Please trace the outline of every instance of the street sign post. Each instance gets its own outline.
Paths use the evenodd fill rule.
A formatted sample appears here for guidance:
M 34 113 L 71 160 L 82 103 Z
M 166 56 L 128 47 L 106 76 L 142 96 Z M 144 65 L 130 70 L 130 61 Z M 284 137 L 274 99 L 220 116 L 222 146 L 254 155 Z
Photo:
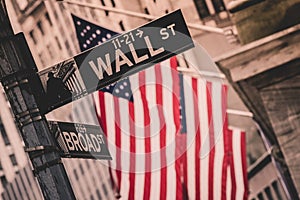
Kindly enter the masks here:
M 106 42 L 58 64 L 39 73 L 42 82 L 47 95 L 46 99 L 48 103 L 43 110 L 46 113 L 67 103 L 80 98 L 90 93 L 92 93 L 121 79 L 145 69 L 153 65 L 170 57 L 183 52 L 195 46 L 194 45 L 180 9 L 176 11 L 128 32 L 113 38 Z
M 106 139 L 104 134 L 99 126 L 90 125 L 73 123 L 59 122 L 49 121 L 50 129 L 56 140 L 59 151 L 62 157 L 69 158 L 84 158 L 97 159 L 112 160 L 106 143 Z
M 4 88 L 20 130 L 36 176 L 38 180 L 45 199 L 76 199 L 60 157 L 66 157 L 111 159 L 103 134 L 100 127 L 78 124 L 70 124 L 61 122 L 48 124 L 45 114 L 65 104 L 89 94 L 152 65 L 191 48 L 194 46 L 181 12 L 178 10 L 159 19 L 114 38 L 99 46 L 93 48 L 38 73 L 37 68 L 23 34 L 14 35 L 7 13 L 4 0 L 0 0 L 0 80 Z M 51 131 L 56 133 L 56 137 L 51 137 L 49 126 Z
M 34 173 L 39 183 L 41 191 L 45 200 L 75 200 L 76 198 L 59 154 L 56 150 L 55 143 L 49 131 L 47 121 L 43 113 L 40 112 L 40 107 L 43 94 L 43 88 L 39 77 L 37 73 L 37 69 L 29 48 L 25 39 L 24 34 L 20 33 L 15 35 L 8 17 L 8 13 L 5 4 L 5 0 L 0 0 L 0 80 L 14 115 L 15 120 L 25 145 L 25 149 L 29 156 Z M 8 187 L 3 189 L 9 189 Z

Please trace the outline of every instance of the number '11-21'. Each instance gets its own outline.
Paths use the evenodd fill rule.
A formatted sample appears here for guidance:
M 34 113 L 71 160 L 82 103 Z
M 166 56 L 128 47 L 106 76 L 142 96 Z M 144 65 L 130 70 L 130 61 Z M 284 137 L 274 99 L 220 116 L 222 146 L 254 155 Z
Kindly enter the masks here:
M 127 45 L 135 41 L 134 37 L 132 33 L 133 32 L 129 32 L 131 33 L 125 34 L 113 40 L 112 43 L 114 45 L 115 49 L 121 48 L 122 43 L 126 42 L 124 43 Z

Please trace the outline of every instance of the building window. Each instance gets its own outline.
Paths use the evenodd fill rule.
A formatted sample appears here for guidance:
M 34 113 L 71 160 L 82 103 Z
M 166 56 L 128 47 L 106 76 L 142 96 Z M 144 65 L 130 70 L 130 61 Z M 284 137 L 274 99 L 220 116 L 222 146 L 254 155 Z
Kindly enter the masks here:
M 5 176 L 1 176 L 0 180 L 1 179 L 2 186 L 5 187 L 7 183 L 7 180 Z
M 74 173 L 73 171 L 76 181 L 77 180 L 79 179 L 76 169 L 74 169 Z
M 116 5 L 114 0 L 111 0 L 112 7 L 116 7 Z
M 56 19 L 58 19 L 58 15 L 55 9 L 53 12 Z
M 122 20 L 121 22 L 120 20 L 119 24 L 122 31 L 125 31 L 125 28 Z
M 90 165 L 88 160 L 86 160 L 86 165 L 89 170 L 90 166 Z
M 211 15 L 209 11 L 208 6 L 206 2 L 206 0 L 194 0 L 194 2 L 196 6 L 198 13 L 201 19 L 203 19 L 210 16 Z M 223 0 L 212 0 L 213 10 L 214 8 L 215 13 L 219 13 L 226 10 L 225 8 L 225 4 L 224 4 Z
M 105 195 L 107 196 L 108 192 L 106 187 L 105 184 L 102 184 L 102 188 Z
M 96 190 L 97 198 L 99 200 L 103 199 L 102 198 L 101 194 L 100 193 L 99 189 Z
M 37 21 L 39 22 L 37 24 L 38 28 L 42 34 L 43 36 L 44 34 L 44 32 L 41 21 Z
M 32 172 L 30 169 L 26 168 L 24 170 L 25 177 L 28 183 L 29 183 L 29 187 L 32 187 L 31 178 L 30 180 L 29 176 Z
M 18 181 L 15 181 L 16 187 L 17 187 L 17 191 L 16 192 L 23 195 L 20 188 Z M 24 194 L 24 196 L 25 196 L 25 195 Z
M 57 45 L 60 50 L 62 49 L 62 47 L 57 36 L 55 36 L 55 40 Z
M 261 193 L 259 193 L 257 197 L 258 197 L 259 200 L 264 200 L 263 194 Z
M 225 6 L 223 0 L 214 0 L 212 1 L 213 5 L 214 8 L 216 13 L 221 13 L 219 12 L 225 11 Z
M 15 166 L 17 165 L 17 161 L 15 155 L 13 154 L 9 156 L 11 161 L 14 167 Z
M 20 177 L 20 183 L 19 184 L 24 187 L 25 185 L 24 179 L 25 177 L 24 178 L 22 174 L 24 173 L 21 173 L 25 171 L 23 168 L 22 172 L 21 170 L 18 176 Z M 27 192 L 30 192 L 25 189 L 24 192 L 25 190 L 26 198 L 24 199 L 30 199 L 29 193 Z
M 264 190 L 266 195 L 267 195 L 268 199 L 274 199 L 271 192 L 270 187 L 266 187 Z
M 68 41 L 65 41 L 65 46 L 68 52 L 69 56 L 72 56 L 72 53 L 70 45 Z
M 50 25 L 51 27 L 53 25 L 48 13 L 46 13 L 45 16 L 46 19 Z
M 280 189 L 279 189 L 277 181 L 275 181 L 272 183 L 272 187 L 275 192 L 275 193 L 277 197 L 277 199 L 283 199 L 281 193 L 280 194 Z
M 54 57 L 54 55 L 52 45 L 51 46 L 50 44 L 46 46 L 51 59 L 55 58 Z
M 0 129 L 1 135 L 4 141 L 5 145 L 10 145 L 10 142 L 4 126 L 0 118 Z
M 84 171 L 82 166 L 83 165 L 79 164 L 79 167 L 82 175 L 84 175 Z
M 32 32 L 31 30 L 29 34 L 31 38 L 35 45 L 37 42 L 37 41 L 34 34 L 34 33 L 33 29 Z
M 95 19 L 97 19 L 96 13 L 94 9 L 92 9 L 90 10 L 91 16 Z
M 66 12 L 65 11 L 65 8 L 63 4 L 64 3 L 59 3 L 59 7 L 62 13 Z
M 43 53 L 39 53 L 41 54 L 38 54 L 38 56 L 40 59 L 40 61 L 43 66 L 45 65 L 45 61 L 43 55 Z
M 148 8 L 146 8 L 148 7 L 144 8 L 144 13 L 149 15 L 150 14 Z
M 205 0 L 194 0 L 194 2 L 196 6 L 196 8 L 201 19 L 208 17 L 210 14 L 208 8 L 208 7 Z
M 105 2 L 103 1 L 105 0 L 101 0 L 101 2 L 102 6 L 106 6 Z M 105 15 L 108 16 L 109 15 L 109 11 L 105 10 Z

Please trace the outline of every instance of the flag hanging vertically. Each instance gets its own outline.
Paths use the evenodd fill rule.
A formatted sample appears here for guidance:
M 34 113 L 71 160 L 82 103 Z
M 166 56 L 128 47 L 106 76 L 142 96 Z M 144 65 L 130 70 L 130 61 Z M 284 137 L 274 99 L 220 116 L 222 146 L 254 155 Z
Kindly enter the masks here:
M 245 199 L 247 191 L 245 155 L 244 134 L 237 131 L 232 132 L 227 130 L 226 99 L 227 91 L 226 86 L 218 82 L 208 82 L 203 79 L 199 79 L 184 75 L 180 75 L 177 70 L 177 62 L 175 56 L 143 71 L 122 80 L 101 90 L 94 96 L 99 122 L 105 132 L 109 149 L 113 160 L 109 163 L 111 177 L 115 188 L 120 195 L 122 199 L 214 199 Z M 73 16 L 81 51 L 92 47 L 113 37 L 116 33 L 75 16 Z M 233 146 L 234 140 L 238 146 Z
M 120 194 L 125 199 L 181 199 L 182 193 L 180 175 L 180 164 L 177 158 L 180 154 L 177 150 L 177 135 L 180 127 L 179 114 L 173 112 L 178 112 L 179 102 L 177 92 L 179 90 L 176 79 L 178 79 L 176 68 L 176 59 L 172 58 L 137 74 L 129 77 L 129 84 L 122 82 L 116 83 L 113 95 L 107 92 L 99 92 L 98 99 L 97 111 L 104 130 L 107 134 L 108 143 L 113 160 L 111 166 Z M 126 86 L 130 88 L 133 97 L 133 101 L 118 97 L 117 94 L 122 93 Z
M 178 142 L 176 136 L 180 129 L 179 108 L 179 91 L 177 65 L 176 57 L 174 57 L 152 67 L 146 70 L 124 79 L 99 91 L 95 98 L 96 106 L 100 124 L 106 134 L 108 146 L 113 159 L 110 163 L 110 173 L 116 188 L 120 195 L 124 199 L 182 199 L 182 185 L 180 177 L 180 163 L 177 158 L 181 153 L 177 149 Z M 92 44 L 98 44 L 91 36 L 97 31 L 105 34 L 97 36 L 100 40 L 108 35 L 111 37 L 114 33 L 74 16 L 73 17 L 81 50 L 92 47 Z M 89 29 L 89 31 L 83 31 Z
M 238 200 L 240 199 L 244 200 L 248 199 L 248 187 L 247 172 L 246 149 L 246 139 L 245 132 L 237 128 L 228 128 L 227 131 L 225 150 L 228 153 L 223 162 L 223 176 L 225 180 L 222 183 L 222 195 L 228 197 L 223 199 L 234 199 Z
M 221 193 L 222 171 L 222 161 L 224 156 L 223 145 L 224 136 L 223 131 L 223 127 L 226 127 L 226 109 L 225 105 L 226 101 L 226 87 L 219 82 L 208 82 L 204 79 L 198 79 L 185 75 L 180 75 L 181 89 L 182 99 L 181 104 L 183 107 L 182 113 L 185 113 L 186 119 L 185 117 L 186 128 L 182 131 L 186 136 L 185 144 L 187 151 L 182 158 L 184 168 L 183 172 L 184 182 L 185 183 L 188 196 L 192 199 L 220 199 Z
M 181 112 L 183 116 L 182 121 L 187 125 L 183 125 L 182 134 L 186 135 L 184 143 L 187 150 L 182 156 L 181 160 L 183 165 L 183 179 L 187 195 L 189 199 L 206 199 L 210 200 L 237 199 L 247 199 L 247 187 L 245 153 L 245 138 L 244 133 L 235 129 L 233 134 L 231 130 L 228 130 L 227 123 L 226 107 L 227 91 L 227 86 L 217 81 L 209 82 L 204 79 L 196 78 L 185 75 L 180 75 L 180 84 L 182 98 L 181 101 Z

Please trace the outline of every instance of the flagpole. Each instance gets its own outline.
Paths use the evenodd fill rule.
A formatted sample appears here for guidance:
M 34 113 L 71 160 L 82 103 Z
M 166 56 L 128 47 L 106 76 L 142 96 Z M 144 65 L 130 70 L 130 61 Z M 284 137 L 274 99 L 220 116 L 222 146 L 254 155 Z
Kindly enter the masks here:
M 42 193 L 45 200 L 50 200 L 54 199 L 61 200 L 72 200 L 76 199 L 66 172 L 52 136 L 45 116 L 41 112 L 43 106 L 46 102 L 42 100 L 43 90 L 42 85 L 37 73 L 38 70 L 36 66 L 25 38 L 23 33 L 14 34 L 9 18 L 8 13 L 6 9 L 5 0 L 0 0 L 0 22 L 1 26 L 0 33 L 0 77 L 1 83 L 4 89 L 14 115 L 16 123 L 20 132 L 25 145 L 25 150 L 28 154 L 33 168 L 33 172 L 37 179 Z
M 159 18 L 156 16 L 140 13 L 131 11 L 127 11 L 127 10 L 110 7 L 92 4 L 93 3 L 84 3 L 76 1 L 68 0 L 57 0 L 57 2 L 61 3 L 65 3 L 70 4 L 92 8 L 102 10 L 116 13 L 145 19 L 152 20 Z M 224 30 L 220 28 L 203 25 L 194 23 L 187 23 L 187 25 L 188 27 L 193 29 L 200 30 L 204 31 L 211 32 L 224 35 Z
M 226 76 L 224 74 L 216 72 L 200 70 L 197 70 L 197 71 L 190 68 L 182 67 L 177 67 L 177 70 L 184 73 L 191 74 L 193 76 L 198 78 L 202 76 L 210 77 L 215 78 L 226 79 Z
M 246 117 L 253 118 L 253 113 L 245 111 L 238 110 L 232 109 L 228 109 L 225 111 L 229 114 L 241 116 Z

